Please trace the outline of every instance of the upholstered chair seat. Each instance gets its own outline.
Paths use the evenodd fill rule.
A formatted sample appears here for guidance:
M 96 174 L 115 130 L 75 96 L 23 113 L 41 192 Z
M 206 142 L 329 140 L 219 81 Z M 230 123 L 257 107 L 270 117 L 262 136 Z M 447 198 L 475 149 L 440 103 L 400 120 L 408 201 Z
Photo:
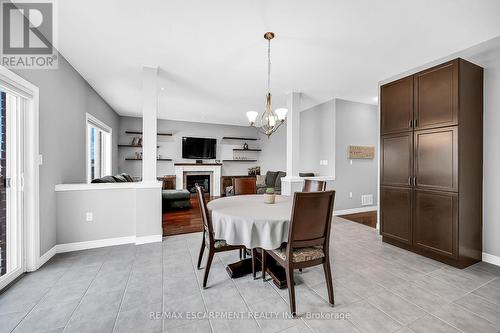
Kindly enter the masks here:
M 292 262 L 302 262 L 309 261 L 325 257 L 324 251 L 322 246 L 315 246 L 309 247 L 299 248 L 293 249 L 292 256 Z M 286 261 L 286 244 L 281 247 L 276 249 L 272 251 L 283 260 Z

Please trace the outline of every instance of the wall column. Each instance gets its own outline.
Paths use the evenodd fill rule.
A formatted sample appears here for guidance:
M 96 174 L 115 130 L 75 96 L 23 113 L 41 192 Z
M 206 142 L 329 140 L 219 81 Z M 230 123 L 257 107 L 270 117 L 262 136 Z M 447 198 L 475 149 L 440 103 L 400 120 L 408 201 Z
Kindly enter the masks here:
M 157 182 L 157 124 L 158 102 L 157 80 L 158 72 L 158 66 L 144 66 L 142 72 L 142 96 L 143 132 L 143 139 L 142 182 Z
M 301 190 L 303 181 L 299 176 L 299 165 L 300 143 L 300 104 L 301 94 L 297 92 L 292 92 L 287 95 L 286 102 L 288 110 L 287 119 L 287 127 L 286 162 L 286 171 L 287 175 L 282 180 L 282 194 L 287 195 L 291 195 L 295 192 Z

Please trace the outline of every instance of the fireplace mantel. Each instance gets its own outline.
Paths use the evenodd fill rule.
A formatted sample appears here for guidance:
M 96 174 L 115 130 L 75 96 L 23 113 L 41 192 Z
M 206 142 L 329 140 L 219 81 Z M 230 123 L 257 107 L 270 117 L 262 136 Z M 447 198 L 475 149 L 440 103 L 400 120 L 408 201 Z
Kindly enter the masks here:
M 175 169 L 176 181 L 176 189 L 185 189 L 186 187 L 184 174 L 194 174 L 198 173 L 202 174 L 210 173 L 211 177 L 210 196 L 221 196 L 221 164 L 191 164 L 179 163 L 174 165 Z

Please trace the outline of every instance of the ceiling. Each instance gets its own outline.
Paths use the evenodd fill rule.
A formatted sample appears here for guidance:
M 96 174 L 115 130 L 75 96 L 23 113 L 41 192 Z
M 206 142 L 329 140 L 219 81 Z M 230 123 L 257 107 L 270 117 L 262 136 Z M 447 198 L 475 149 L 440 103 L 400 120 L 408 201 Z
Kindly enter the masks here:
M 302 92 L 303 108 L 309 107 L 335 97 L 373 104 L 380 80 L 500 35 L 500 0 L 382 0 L 326 0 L 322 1 L 286 0 L 267 1 L 245 0 L 65 0 L 58 1 L 59 21 L 59 50 L 104 99 L 121 115 L 141 115 L 141 69 L 143 65 L 156 65 L 160 67 L 159 78 L 159 118 L 168 119 L 246 125 L 245 111 L 251 110 L 262 111 L 265 104 L 267 59 L 267 46 L 262 34 L 273 30 L 277 36 L 272 43 L 272 90 L 275 107 L 284 106 L 286 93 L 292 91 Z

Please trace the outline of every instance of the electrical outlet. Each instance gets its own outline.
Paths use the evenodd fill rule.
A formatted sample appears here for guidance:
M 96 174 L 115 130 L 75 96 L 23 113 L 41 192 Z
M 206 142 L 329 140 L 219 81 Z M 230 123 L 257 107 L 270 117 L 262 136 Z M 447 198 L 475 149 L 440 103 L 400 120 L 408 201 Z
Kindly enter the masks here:
M 87 212 L 86 215 L 86 221 L 88 222 L 92 222 L 93 220 L 93 213 L 91 212 Z
M 349 198 L 352 199 L 353 197 L 353 193 L 351 192 L 349 192 Z

